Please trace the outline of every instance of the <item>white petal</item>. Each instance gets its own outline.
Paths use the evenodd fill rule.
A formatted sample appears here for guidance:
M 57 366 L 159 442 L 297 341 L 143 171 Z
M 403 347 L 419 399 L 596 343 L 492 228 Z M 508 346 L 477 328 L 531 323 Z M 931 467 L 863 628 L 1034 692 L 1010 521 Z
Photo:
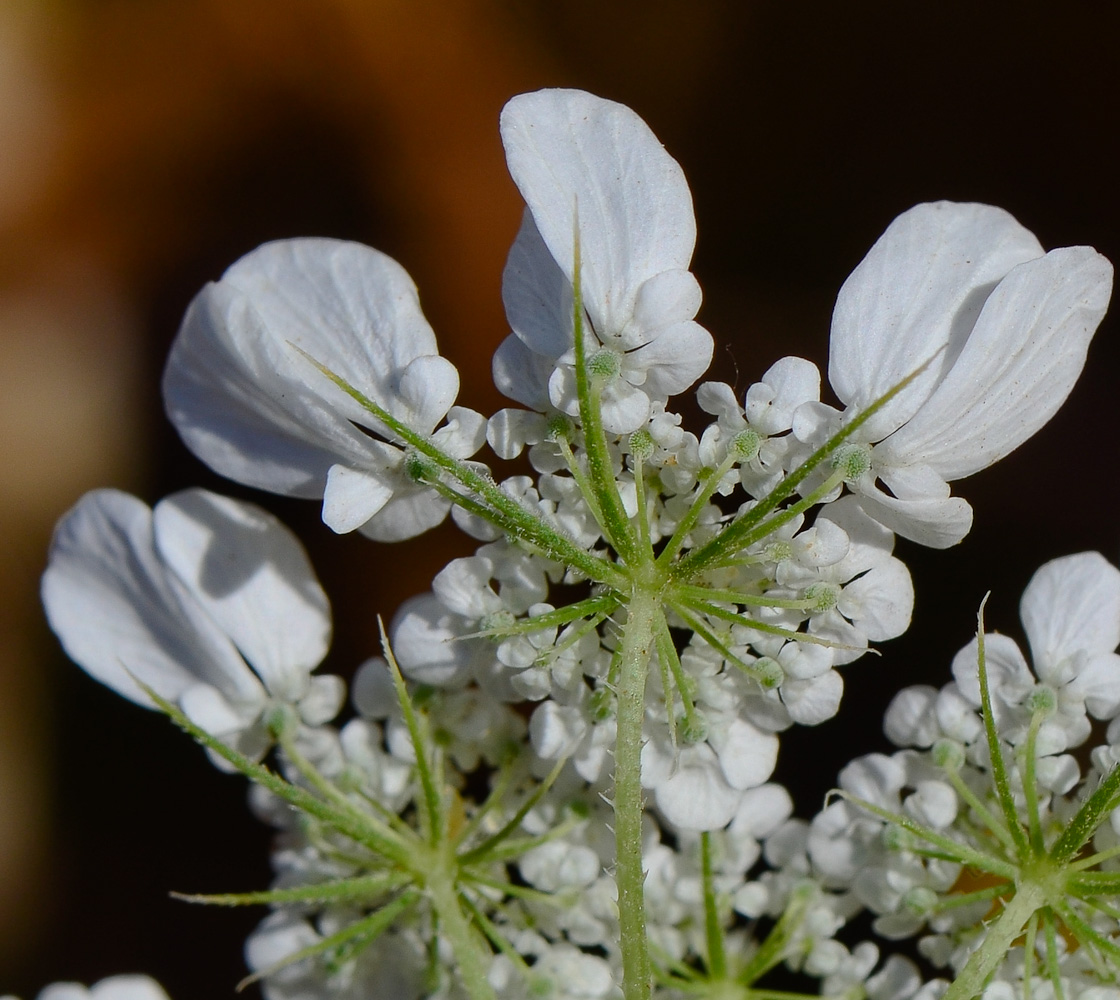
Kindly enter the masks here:
M 501 132 L 510 172 L 526 202 L 547 248 L 570 282 L 573 276 L 574 238 L 578 227 L 584 304 L 600 336 L 620 334 L 631 318 L 638 289 L 646 280 L 664 271 L 687 269 L 695 241 L 695 225 L 690 192 L 680 168 L 637 114 L 623 106 L 576 90 L 545 90 L 516 97 L 507 104 L 501 116 Z
M 823 674 L 806 680 L 790 680 L 784 683 L 781 688 L 782 699 L 792 720 L 800 725 L 816 725 L 834 717 L 838 711 L 843 691 L 843 679 L 837 671 L 830 670 Z
M 153 513 L 155 545 L 160 555 L 238 648 L 274 696 L 294 703 L 306 692 L 310 672 L 323 659 L 329 645 L 331 629 L 328 601 L 297 538 L 273 516 L 256 506 L 196 489 L 175 494 L 158 504 Z
M 663 329 L 643 346 L 624 356 L 624 370 L 628 375 L 631 370 L 644 370 L 643 387 L 652 398 L 661 400 L 681 392 L 696 381 L 710 366 L 715 344 L 709 332 L 695 322 L 685 321 Z
M 434 336 L 421 312 L 414 286 L 405 271 L 387 256 L 359 244 L 323 239 L 299 239 L 266 244 L 237 261 L 216 284 L 209 285 L 194 300 L 175 341 L 164 376 L 164 393 L 169 415 L 191 449 L 220 473 L 250 485 L 300 496 L 321 496 L 329 466 L 341 461 L 353 467 L 379 462 L 376 445 L 349 422 L 377 426 L 370 415 L 299 353 L 301 349 L 405 422 L 422 421 L 429 431 L 436 406 L 447 401 L 448 363 L 444 361 L 435 396 L 428 402 L 400 380 L 412 361 L 437 354 Z
M 323 493 L 323 522 L 336 533 L 344 534 L 359 528 L 382 509 L 393 495 L 393 490 L 385 475 L 378 472 L 351 468 L 337 463 L 329 469 Z
M 1052 560 L 1036 570 L 1023 594 L 1020 605 L 1020 613 L 1030 644 L 1035 666 L 1054 665 L 1079 650 L 1094 654 L 1112 653 L 1120 643 L 1120 571 L 1097 552 L 1085 552 Z
M 439 524 L 446 518 L 451 506 L 450 502 L 427 488 L 414 483 L 406 483 L 402 481 L 394 486 L 393 496 L 379 511 L 359 528 L 361 534 L 376 541 L 391 542 L 412 538 Z
M 829 379 L 839 398 L 851 407 L 864 408 L 933 357 L 932 364 L 868 423 L 867 431 L 872 441 L 887 435 L 911 417 L 952 364 L 993 286 L 1017 264 L 1043 255 L 1043 250 L 1033 235 L 1002 210 L 987 205 L 940 202 L 916 206 L 895 219 L 843 285 L 834 310 L 830 340 Z
M 775 434 L 791 429 L 794 411 L 804 403 L 820 401 L 820 373 L 815 364 L 799 357 L 789 356 L 780 359 L 768 369 L 759 382 L 748 389 L 745 399 L 746 415 L 751 424 L 764 434 Z
M 745 720 L 735 719 L 725 732 L 713 733 L 709 741 L 719 756 L 720 766 L 727 781 L 734 788 L 742 790 L 759 786 L 770 777 L 776 764 L 779 742 L 775 735 L 762 732 Z
M 167 1000 L 167 995 L 155 980 L 143 975 L 119 975 L 106 978 L 95 984 L 90 991 L 90 1000 Z
M 48 619 L 70 657 L 92 676 L 138 704 L 150 706 L 134 677 L 168 700 L 176 701 L 184 691 L 200 682 L 210 683 L 240 703 L 261 701 L 264 692 L 234 646 L 177 579 L 171 577 L 153 545 L 151 511 L 140 500 L 113 489 L 88 493 L 57 525 L 41 590 Z
M 742 793 L 730 786 L 724 777 L 715 754 L 705 743 L 681 749 L 678 767 L 669 777 L 657 783 L 654 790 L 657 807 L 668 822 L 682 829 L 697 830 L 714 830 L 726 826 L 735 815 Z
M 495 385 L 502 394 L 541 413 L 551 409 L 548 386 L 550 378 L 556 366 L 553 359 L 533 352 L 516 336 L 511 334 L 499 346 L 492 359 L 492 376 Z
M 894 464 L 926 461 L 948 481 L 967 477 L 1007 455 L 1046 423 L 1066 399 L 1082 369 L 1089 342 L 1106 310 L 1111 292 L 1112 268 L 1106 259 L 1087 246 L 1058 249 L 1013 269 L 988 298 L 972 333 L 951 370 L 913 419 L 881 447 L 884 461 Z
M 899 747 L 930 747 L 940 734 L 934 709 L 938 694 L 937 689 L 926 685 L 905 688 L 896 694 L 887 708 L 884 718 L 884 731 L 890 741 Z
M 526 208 L 519 231 L 510 250 L 502 277 L 502 298 L 511 328 L 519 341 L 533 353 L 551 360 L 557 359 L 573 347 L 574 302 L 570 275 L 561 269 L 544 243 L 530 210 Z
M 940 498 L 903 500 L 860 484 L 859 502 L 864 511 L 882 525 L 903 537 L 932 548 L 943 549 L 959 543 L 969 532 L 973 517 L 972 508 L 964 499 L 952 496 Z
M 471 663 L 471 651 L 468 643 L 454 640 L 459 638 L 462 620 L 448 612 L 433 594 L 423 594 L 406 600 L 397 611 L 390 628 L 393 651 L 405 676 L 417 682 L 439 686 L 451 686 L 465 681 L 469 674 Z
M 909 626 L 914 604 L 914 589 L 908 569 L 900 560 L 892 557 L 884 563 L 874 567 L 844 587 L 838 603 L 838 610 L 857 625 L 870 641 L 881 641 L 897 637 Z
M 649 342 L 658 331 L 691 320 L 696 314 L 702 302 L 702 292 L 694 275 L 686 270 L 667 270 L 656 274 L 644 282 L 637 291 L 633 317 L 633 329 L 642 336 L 638 342 L 627 340 L 626 347 L 632 347 Z

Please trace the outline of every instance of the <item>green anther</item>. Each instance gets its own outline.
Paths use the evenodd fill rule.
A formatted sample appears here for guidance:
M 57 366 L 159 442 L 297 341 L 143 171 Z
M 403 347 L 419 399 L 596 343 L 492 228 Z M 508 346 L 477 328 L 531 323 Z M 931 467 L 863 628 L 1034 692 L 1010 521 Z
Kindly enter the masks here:
M 963 746 L 955 740 L 943 738 L 934 743 L 931 751 L 933 762 L 939 767 L 948 772 L 958 772 L 965 763 L 966 757 Z
M 771 657 L 762 657 L 755 661 L 751 666 L 754 675 L 763 689 L 770 690 L 779 687 L 785 677 L 784 671 L 779 662 Z
M 646 461 L 653 455 L 656 445 L 650 432 L 644 428 L 636 431 L 629 437 L 628 446 L 630 453 L 636 458 Z
M 731 441 L 731 450 L 740 463 L 747 462 L 756 457 L 758 454 L 761 443 L 761 438 L 755 431 L 747 429 L 737 433 Z
M 840 595 L 840 588 L 833 584 L 821 582 L 813 584 L 806 588 L 804 596 L 806 600 L 813 602 L 810 610 L 818 613 L 830 611 L 836 606 Z
M 678 718 L 678 728 L 683 744 L 692 745 L 704 741 L 709 733 L 709 727 L 706 720 L 699 712 L 690 717 L 684 716 Z
M 588 359 L 588 373 L 597 380 L 608 383 L 613 382 L 621 374 L 621 356 L 616 352 L 607 348 L 602 348 Z
M 551 440 L 570 440 L 574 432 L 574 425 L 570 418 L 563 414 L 556 414 L 549 419 L 547 426 L 547 437 Z
M 1048 685 L 1040 684 L 1035 686 L 1026 699 L 1026 705 L 1032 714 L 1038 713 L 1047 716 L 1053 714 L 1057 707 L 1058 699 L 1056 691 Z
M 871 450 L 869 445 L 863 444 L 849 443 L 839 446 L 832 455 L 831 464 L 834 469 L 842 470 L 846 482 L 853 482 L 859 479 L 869 471 L 871 466 Z
M 589 707 L 593 718 L 599 722 L 604 721 L 614 716 L 616 709 L 615 698 L 612 692 L 607 688 L 601 687 L 592 692 L 589 702 Z

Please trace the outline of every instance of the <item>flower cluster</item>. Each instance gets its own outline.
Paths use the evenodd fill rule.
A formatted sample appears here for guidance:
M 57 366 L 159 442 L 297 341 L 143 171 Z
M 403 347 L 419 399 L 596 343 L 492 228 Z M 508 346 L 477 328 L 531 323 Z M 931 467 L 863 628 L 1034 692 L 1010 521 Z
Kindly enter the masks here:
M 952 692 L 904 692 L 887 720 L 892 737 L 933 752 L 854 763 L 841 780 L 848 796 L 807 825 L 772 778 L 783 730 L 828 721 L 841 707 L 844 666 L 907 628 L 915 597 L 908 569 L 894 554 L 895 535 L 943 548 L 968 533 L 972 511 L 948 486 L 1003 457 L 1046 423 L 1071 390 L 1111 292 L 1111 265 L 1088 246 L 1044 251 L 1032 234 L 996 207 L 942 202 L 916 206 L 897 218 L 842 287 L 833 317 L 828 378 L 841 409 L 821 402 L 821 373 L 803 358 L 783 357 L 742 394 L 724 383 L 701 383 L 696 400 L 712 421 L 693 433 L 670 406 L 709 366 L 714 341 L 695 320 L 702 294 L 689 268 L 696 231 L 682 169 L 630 109 L 577 91 L 549 90 L 512 99 L 500 123 L 510 171 L 527 205 L 502 278 L 510 334 L 493 358 L 495 384 L 517 404 L 488 418 L 455 403 L 460 388 L 402 267 L 376 250 L 330 239 L 279 240 L 246 255 L 190 303 L 162 381 L 168 414 L 191 451 L 223 476 L 270 492 L 321 500 L 326 526 L 387 542 L 411 537 L 452 516 L 480 547 L 438 573 L 429 592 L 405 600 L 349 690 L 339 677 L 315 673 L 330 640 L 329 605 L 296 538 L 261 508 L 194 489 L 148 506 L 114 490 L 87 495 L 59 524 L 42 588 L 49 620 L 69 654 L 91 675 L 137 703 L 162 710 L 206 748 L 213 762 L 251 778 L 255 811 L 277 829 L 272 889 L 204 898 L 209 902 L 273 907 L 248 944 L 247 959 L 269 1000 L 450 997 L 646 998 L 652 994 L 745 997 L 778 965 L 819 978 L 826 993 L 904 1000 L 921 986 L 914 966 L 836 937 L 863 904 L 888 937 L 919 928 L 914 902 L 954 891 L 966 862 L 889 850 L 881 829 L 888 811 L 942 831 L 968 806 L 1019 843 L 979 790 L 995 758 L 977 709 L 1029 763 L 1002 780 L 1035 849 L 1077 811 L 1077 767 L 1063 751 L 1086 739 L 1087 718 L 1120 716 L 1112 675 L 1120 621 L 1118 571 L 1061 565 L 1025 609 L 1041 685 L 997 638 L 988 638 L 991 697 L 963 653 Z M 981 932 L 977 905 L 937 919 L 936 955 L 975 978 L 965 957 Z M 531 472 L 499 481 L 476 456 L 485 443 L 502 460 L 525 454 Z M 1072 612 L 1081 600 L 1106 609 L 1099 620 Z M 1110 766 L 1107 748 L 1094 758 L 1097 782 Z
M 1120 728 L 1120 572 L 1097 553 L 1083 553 L 1050 561 L 1038 570 L 1022 597 L 1021 614 L 1034 659 L 1033 673 L 1010 637 L 982 633 L 953 659 L 954 682 L 941 689 L 913 686 L 897 694 L 884 718 L 887 735 L 902 749 L 892 755 L 871 755 L 855 760 L 840 773 L 841 797 L 812 820 L 808 853 L 827 886 L 846 889 L 875 914 L 874 930 L 892 940 L 922 933 L 919 950 L 935 967 L 952 970 L 958 981 L 928 984 L 965 998 L 987 982 L 992 996 L 1045 995 L 1100 998 L 1117 996 L 1120 927 L 1112 898 L 1120 894 L 1120 808 L 1120 748 L 1115 744 Z M 1086 744 L 1093 730 L 1092 719 L 1110 723 L 1102 741 L 1092 748 L 1085 771 L 1070 750 Z

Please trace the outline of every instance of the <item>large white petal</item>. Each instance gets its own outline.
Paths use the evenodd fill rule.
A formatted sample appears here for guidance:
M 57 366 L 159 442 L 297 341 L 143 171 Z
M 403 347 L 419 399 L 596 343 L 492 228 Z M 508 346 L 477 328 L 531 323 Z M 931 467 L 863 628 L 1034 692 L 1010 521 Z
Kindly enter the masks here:
M 583 301 L 600 337 L 621 334 L 632 315 L 636 293 L 644 281 L 664 271 L 687 269 L 695 242 L 695 224 L 691 196 L 681 168 L 638 115 L 624 106 L 577 90 L 544 90 L 512 98 L 501 114 L 501 132 L 510 172 L 529 208 L 545 245 L 570 282 L 574 275 L 574 238 L 578 227 L 582 261 Z
M 952 364 L 992 288 L 1017 264 L 1043 255 L 1043 249 L 1034 236 L 1005 211 L 985 204 L 940 202 L 917 205 L 894 220 L 842 286 L 833 312 L 828 377 L 839 398 L 851 407 L 864 408 L 931 358 L 935 359 L 921 375 L 870 420 L 866 434 L 874 441 L 896 429 L 911 417 Z
M 339 462 L 352 466 L 379 465 L 378 450 L 350 421 L 376 427 L 372 417 L 300 354 L 301 349 L 401 419 L 426 432 L 434 425 L 433 400 L 401 383 L 405 370 L 418 358 L 437 355 L 434 334 L 421 313 L 415 287 L 406 272 L 389 257 L 360 244 L 324 239 L 297 239 L 266 244 L 237 261 L 216 284 L 207 285 L 191 304 L 171 352 L 164 377 L 164 395 L 169 415 L 192 451 L 222 474 L 250 485 L 300 496 L 321 496 L 328 468 Z M 458 383 L 445 360 L 440 367 L 435 402 L 451 402 Z
M 968 533 L 971 528 L 973 516 L 972 509 L 964 499 L 955 496 L 906 499 L 892 497 L 875 488 L 860 484 L 859 505 L 873 519 L 896 534 L 932 548 L 943 549 L 959 543 Z
M 878 448 L 880 459 L 891 464 L 926 462 L 948 481 L 965 478 L 1002 458 L 1041 428 L 1065 401 L 1083 367 L 1089 342 L 1106 310 L 1111 292 L 1112 268 L 1108 260 L 1087 246 L 1058 249 L 1013 269 L 988 298 L 973 331 L 949 373 L 909 423 Z
M 140 705 L 151 707 L 133 677 L 172 702 L 201 682 L 210 684 L 239 704 L 264 702 L 264 691 L 231 642 L 181 584 L 171 577 L 153 545 L 152 512 L 139 499 L 113 489 L 88 494 L 58 522 L 42 582 L 42 595 L 49 622 L 71 658 L 96 679 Z
M 295 703 L 307 690 L 310 672 L 327 653 L 331 631 L 328 601 L 298 540 L 279 520 L 257 506 L 196 489 L 178 493 L 156 504 L 153 517 L 155 543 L 158 553 L 234 643 L 274 696 Z
M 527 208 L 524 212 L 521 226 L 508 255 L 502 278 L 502 298 L 511 328 L 520 341 L 534 353 L 554 360 L 570 350 L 573 344 L 574 301 L 570 276 L 561 269 L 545 244 L 537 228 L 531 211 Z
M 1031 648 L 1033 661 L 1038 668 L 1053 665 L 1080 650 L 1093 654 L 1112 653 L 1120 643 L 1120 571 L 1097 552 L 1083 552 L 1049 561 L 1036 571 L 1023 594 L 1020 605 L 1020 614 Z

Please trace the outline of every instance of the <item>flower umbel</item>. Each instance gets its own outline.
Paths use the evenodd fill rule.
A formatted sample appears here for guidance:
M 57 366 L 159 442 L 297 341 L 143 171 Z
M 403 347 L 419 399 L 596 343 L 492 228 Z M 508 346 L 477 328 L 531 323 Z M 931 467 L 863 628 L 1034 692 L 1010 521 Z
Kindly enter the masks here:
M 767 978 L 779 965 L 820 979 L 827 994 L 909 1000 L 921 983 L 912 964 L 836 938 L 862 899 L 887 937 L 934 925 L 960 975 L 950 1000 L 976 994 L 1024 929 L 1054 985 L 1078 962 L 1098 978 L 1120 948 L 1109 929 L 1115 849 L 1100 839 L 1120 783 L 1102 748 L 1082 789 L 1063 751 L 1120 710 L 1112 675 L 1118 626 L 1085 614 L 1067 628 L 1040 611 L 1068 590 L 1120 609 L 1120 574 L 1087 557 L 1051 569 L 1024 610 L 1041 684 L 1025 683 L 1024 666 L 995 670 L 995 639 L 979 637 L 977 698 L 960 670 L 931 756 L 856 762 L 842 776 L 846 796 L 810 825 L 793 819 L 789 793 L 771 782 L 784 729 L 826 722 L 841 708 L 844 666 L 908 628 L 915 597 L 909 570 L 895 552 L 895 533 L 942 548 L 970 529 L 971 509 L 947 487 L 1015 449 L 1051 416 L 1073 386 L 1111 290 L 1111 265 L 1088 246 L 1050 251 L 1001 209 L 945 202 L 917 206 L 896 219 L 839 292 L 828 375 L 844 410 L 820 403 L 820 372 L 806 359 L 783 357 L 744 392 L 710 381 L 696 391 L 709 426 L 689 431 L 672 400 L 699 380 L 712 356 L 712 337 L 695 321 L 702 295 L 689 268 L 696 234 L 691 199 L 681 168 L 632 110 L 577 90 L 549 90 L 513 98 L 501 116 L 502 143 L 526 209 L 502 279 L 510 333 L 493 358 L 497 387 L 528 409 L 505 409 L 488 419 L 455 404 L 459 375 L 439 353 L 408 274 L 378 250 L 326 238 L 276 241 L 245 255 L 191 302 L 164 373 L 166 409 L 190 449 L 216 471 L 248 486 L 322 501 L 325 524 L 384 542 L 409 538 L 452 516 L 480 545 L 397 609 L 383 647 L 354 677 L 353 716 L 338 724 L 343 682 L 311 673 L 327 654 L 328 605 L 297 542 L 263 510 L 199 490 L 176 494 L 153 507 L 111 490 L 89 495 L 60 523 L 42 588 L 49 618 L 69 652 L 90 674 L 136 702 L 161 708 L 215 759 L 254 782 L 253 807 L 278 829 L 273 888 L 206 899 L 274 908 L 250 940 L 247 957 L 269 1000 L 401 998 L 644 1000 L 652 995 L 777 998 Z M 527 471 L 501 480 L 475 457 L 485 439 L 502 460 L 527 452 Z M 919 700 L 897 709 L 895 729 L 928 730 Z M 953 919 L 984 910 L 992 926 L 979 941 Z M 964 869 L 990 881 L 966 889 Z

